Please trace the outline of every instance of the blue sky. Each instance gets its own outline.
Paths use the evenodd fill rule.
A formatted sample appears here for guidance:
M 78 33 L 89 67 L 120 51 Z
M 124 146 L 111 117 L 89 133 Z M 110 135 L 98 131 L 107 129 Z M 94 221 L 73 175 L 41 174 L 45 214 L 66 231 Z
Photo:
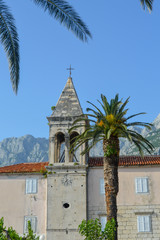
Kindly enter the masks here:
M 56 105 L 58 99 L 65 85 L 69 74 L 66 69 L 71 64 L 75 69 L 72 75 L 74 84 L 78 94 L 84 113 L 87 106 L 86 100 L 96 103 L 102 93 L 110 99 L 117 93 L 125 99 L 130 95 L 129 114 L 145 111 L 147 115 L 137 118 L 137 120 L 152 122 L 160 112 L 160 24 L 160 2 L 155 0 L 153 11 L 150 15 L 147 11 L 143 11 L 138 0 L 109 1 L 103 0 L 97 4 L 97 1 L 75 0 L 69 1 L 74 7 L 88 26 L 94 38 L 86 43 L 84 43 L 79 40 L 70 32 L 36 6 L 35 6 L 31 0 L 26 1 L 18 0 L 8 0 L 7 3 L 10 7 L 15 18 L 20 40 L 20 49 L 21 65 L 19 90 L 17 97 L 13 92 L 11 86 L 8 68 L 7 58 L 2 47 L 0 47 L 0 62 L 1 76 L 0 99 L 1 118 L 0 121 L 0 140 L 9 137 L 18 137 L 27 134 L 31 134 L 36 137 L 48 137 L 49 133 L 46 116 L 51 116 L 51 106 Z

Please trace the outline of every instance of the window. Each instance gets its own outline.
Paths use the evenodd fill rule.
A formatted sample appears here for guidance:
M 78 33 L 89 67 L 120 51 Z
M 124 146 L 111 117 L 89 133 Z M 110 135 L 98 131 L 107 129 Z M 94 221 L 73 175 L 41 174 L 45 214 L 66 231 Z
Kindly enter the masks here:
M 104 178 L 100 178 L 100 194 L 105 194 L 104 180 Z
M 149 192 L 148 185 L 148 178 L 146 177 L 142 177 L 144 178 L 136 178 L 135 181 L 136 189 L 136 193 L 148 193 Z
M 31 178 L 27 179 L 26 180 L 26 194 L 37 193 L 37 179 Z
M 107 221 L 107 217 L 105 216 L 100 216 L 100 221 L 102 228 L 101 227 L 102 231 L 104 231 Z
M 31 226 L 34 233 L 36 232 L 37 218 L 38 217 L 32 216 L 25 216 L 24 221 L 24 232 L 27 233 L 28 231 L 28 221 L 30 221 L 31 222 Z
M 137 216 L 138 231 L 139 232 L 150 232 L 151 230 L 151 222 L 150 215 L 141 215 Z

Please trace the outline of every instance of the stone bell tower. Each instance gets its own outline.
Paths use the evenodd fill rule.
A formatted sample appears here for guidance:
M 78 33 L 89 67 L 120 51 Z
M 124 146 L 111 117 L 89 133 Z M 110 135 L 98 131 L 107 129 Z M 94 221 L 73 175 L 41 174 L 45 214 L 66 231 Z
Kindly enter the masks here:
M 86 184 L 86 155 L 80 155 L 80 152 L 84 149 L 84 145 L 74 153 L 70 153 L 70 144 L 74 141 L 74 137 L 81 133 L 84 129 L 83 125 L 80 129 L 69 134 L 68 131 L 74 121 L 83 113 L 71 77 L 69 77 L 55 108 L 51 116 L 48 118 L 50 130 L 49 137 L 49 165 L 47 168 L 48 172 L 47 181 L 47 240 L 79 240 L 84 239 L 79 234 L 77 229 L 82 220 L 86 218 L 87 209 Z

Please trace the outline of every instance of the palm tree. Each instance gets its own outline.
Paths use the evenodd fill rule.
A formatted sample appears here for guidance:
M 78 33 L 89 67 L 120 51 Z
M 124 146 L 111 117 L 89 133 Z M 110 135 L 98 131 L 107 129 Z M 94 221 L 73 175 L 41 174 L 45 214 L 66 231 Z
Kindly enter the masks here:
M 118 173 L 119 155 L 120 149 L 119 142 L 119 138 L 125 138 L 137 146 L 141 155 L 143 156 L 143 149 L 146 149 L 150 154 L 153 149 L 152 144 L 140 134 L 130 129 L 129 127 L 134 126 L 139 126 L 146 127 L 150 129 L 152 125 L 148 123 L 142 122 L 128 122 L 132 118 L 139 115 L 144 113 L 135 114 L 128 117 L 126 116 L 128 109 L 125 108 L 129 101 L 128 97 L 124 103 L 119 98 L 118 93 L 113 100 L 112 98 L 109 104 L 105 95 L 101 95 L 101 101 L 98 101 L 102 109 L 101 110 L 91 102 L 87 102 L 94 108 L 89 108 L 85 109 L 91 114 L 85 114 L 81 116 L 74 122 L 72 128 L 68 131 L 72 132 L 80 127 L 84 126 L 85 128 L 84 132 L 74 138 L 73 144 L 71 148 L 71 151 L 75 150 L 84 143 L 85 145 L 85 150 L 80 154 L 85 154 L 98 142 L 102 140 L 103 141 L 104 159 L 104 173 L 105 195 L 106 200 L 107 220 L 115 219 L 117 227 L 117 207 L 116 200 L 118 192 Z M 115 239 L 117 239 L 117 231 L 116 235 Z
M 15 24 L 15 21 L 12 15 L 7 6 L 4 2 L 3 0 L 0 0 L 0 38 L 1 44 L 2 44 L 7 55 L 8 60 L 9 64 L 10 76 L 12 87 L 15 93 L 17 93 L 19 81 L 19 48 L 18 35 Z M 35 4 L 39 6 L 46 11 L 53 17 L 70 30 L 81 40 L 83 41 L 87 41 L 88 37 L 91 37 L 91 34 L 88 28 L 76 12 L 66 1 L 62 0 L 32 0 Z

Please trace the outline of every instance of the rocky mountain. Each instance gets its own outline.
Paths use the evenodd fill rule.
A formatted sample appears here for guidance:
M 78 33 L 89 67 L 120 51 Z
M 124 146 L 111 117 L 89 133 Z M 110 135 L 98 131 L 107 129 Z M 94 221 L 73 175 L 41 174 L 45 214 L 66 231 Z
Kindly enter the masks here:
M 0 166 L 3 166 L 16 164 L 24 162 L 37 162 L 48 161 L 48 154 L 49 144 L 48 139 L 44 138 L 34 138 L 33 136 L 29 135 L 25 135 L 25 136 L 18 138 L 7 138 L 0 142 Z M 159 114 L 153 123 L 153 127 L 151 131 L 144 129 L 136 127 L 131 129 L 136 130 L 136 131 L 144 136 L 153 144 L 155 148 L 153 153 L 151 154 L 160 155 L 160 114 Z M 138 150 L 132 145 L 127 141 L 123 139 L 121 139 L 120 144 L 121 151 L 120 152 L 121 155 L 138 155 Z M 100 142 L 96 144 L 96 145 L 90 152 L 90 156 L 103 156 L 103 147 L 102 142 Z M 146 156 L 149 153 L 145 152 Z
M 48 161 L 48 149 L 49 143 L 48 145 L 48 140 L 44 138 L 34 138 L 33 136 L 29 135 L 25 135 L 25 136 L 18 138 L 7 138 L 0 142 L 0 166 L 11 165 L 20 163 L 25 162 L 37 162 Z

